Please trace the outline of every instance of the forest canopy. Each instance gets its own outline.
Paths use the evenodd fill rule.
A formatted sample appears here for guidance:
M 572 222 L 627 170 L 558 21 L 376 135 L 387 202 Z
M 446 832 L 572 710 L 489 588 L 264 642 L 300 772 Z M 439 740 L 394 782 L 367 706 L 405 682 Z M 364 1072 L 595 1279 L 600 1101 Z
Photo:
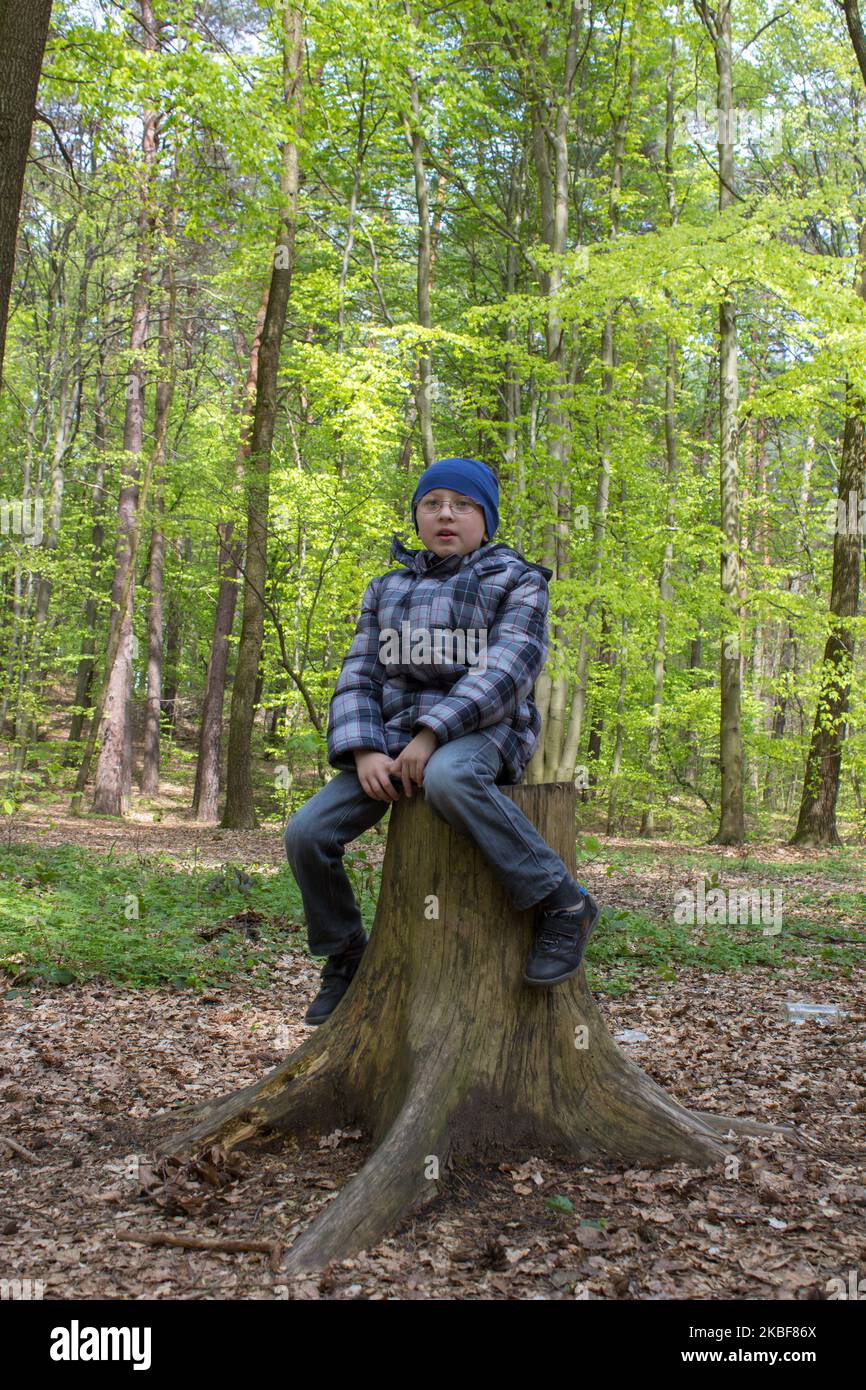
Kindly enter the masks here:
M 495 539 L 550 567 L 550 658 L 535 690 L 544 728 L 527 780 L 575 780 L 609 831 L 664 827 L 734 843 L 751 836 L 827 841 L 866 835 L 864 652 L 860 577 L 866 513 L 863 433 L 866 362 L 864 147 L 866 47 L 856 2 L 551 0 L 545 5 L 344 0 L 290 6 L 242 0 L 53 0 L 18 216 L 0 403 L 0 707 L 6 812 L 47 784 L 112 815 L 159 788 L 161 766 L 184 760 L 196 769 L 195 814 L 240 828 L 308 793 L 307 769 L 324 778 L 327 708 L 369 578 L 388 569 L 392 534 L 416 545 L 409 500 L 423 466 L 451 454 L 482 458 L 500 479 L 500 526 Z

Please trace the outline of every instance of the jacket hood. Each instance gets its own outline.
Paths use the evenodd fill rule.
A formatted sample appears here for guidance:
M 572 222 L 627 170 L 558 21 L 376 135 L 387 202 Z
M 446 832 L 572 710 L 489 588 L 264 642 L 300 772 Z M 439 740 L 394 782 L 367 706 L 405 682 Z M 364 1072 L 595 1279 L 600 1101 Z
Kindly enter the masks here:
M 538 570 L 549 581 L 553 576 L 553 570 L 541 564 L 528 561 L 521 553 L 504 543 L 489 542 L 464 555 L 449 555 L 441 557 L 426 549 L 409 549 L 398 535 L 393 534 L 389 557 L 418 575 L 432 573 L 438 576 L 450 574 L 464 567 L 470 567 L 482 572 L 488 568 L 497 568 L 500 558 L 514 557 L 528 568 Z

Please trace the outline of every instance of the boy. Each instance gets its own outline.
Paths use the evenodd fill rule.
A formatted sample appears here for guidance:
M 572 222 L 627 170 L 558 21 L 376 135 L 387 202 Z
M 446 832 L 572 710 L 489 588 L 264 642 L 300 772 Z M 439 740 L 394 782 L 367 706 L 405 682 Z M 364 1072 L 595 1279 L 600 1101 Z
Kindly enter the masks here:
M 368 938 L 342 862 L 345 845 L 381 819 L 390 803 L 420 787 L 434 812 L 477 843 L 518 910 L 540 909 L 523 980 L 532 985 L 554 985 L 572 976 L 580 967 L 586 942 L 599 917 L 598 903 L 575 881 L 529 820 L 495 784 L 519 782 L 536 744 L 542 723 L 531 692 L 547 656 L 548 567 L 532 564 L 507 545 L 491 543 L 498 526 L 498 483 L 490 468 L 475 459 L 451 458 L 436 462 L 423 472 L 412 499 L 413 522 L 425 549 L 413 552 L 394 535 L 390 554 L 405 567 L 373 578 L 365 591 L 355 635 L 336 685 L 328 713 L 328 761 L 339 773 L 290 818 L 284 837 L 287 856 L 303 898 L 311 954 L 328 956 L 319 993 L 304 1017 L 308 1024 L 320 1024 L 334 1011 L 355 973 Z M 450 660 L 445 660 L 445 637 L 450 640 Z

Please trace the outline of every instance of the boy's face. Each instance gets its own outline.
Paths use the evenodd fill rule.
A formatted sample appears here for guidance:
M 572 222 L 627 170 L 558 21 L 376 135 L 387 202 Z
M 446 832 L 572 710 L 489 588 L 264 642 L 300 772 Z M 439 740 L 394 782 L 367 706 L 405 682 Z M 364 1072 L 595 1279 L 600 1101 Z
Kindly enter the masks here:
M 416 507 L 416 518 L 419 536 L 425 548 L 440 556 L 455 554 L 466 554 L 483 544 L 486 525 L 484 512 L 480 504 L 462 494 L 443 488 L 436 488 L 420 497 Z

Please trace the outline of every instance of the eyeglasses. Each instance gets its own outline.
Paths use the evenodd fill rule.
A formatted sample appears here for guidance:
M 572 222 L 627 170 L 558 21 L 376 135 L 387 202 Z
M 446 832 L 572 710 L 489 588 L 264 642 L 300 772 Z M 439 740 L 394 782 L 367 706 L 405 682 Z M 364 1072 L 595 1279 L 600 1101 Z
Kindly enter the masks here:
M 477 503 L 467 499 L 459 499 L 450 503 L 452 510 L 458 515 L 467 515 L 475 509 L 481 510 Z M 437 514 L 445 503 L 439 499 L 427 498 L 420 501 L 417 508 L 427 515 Z

